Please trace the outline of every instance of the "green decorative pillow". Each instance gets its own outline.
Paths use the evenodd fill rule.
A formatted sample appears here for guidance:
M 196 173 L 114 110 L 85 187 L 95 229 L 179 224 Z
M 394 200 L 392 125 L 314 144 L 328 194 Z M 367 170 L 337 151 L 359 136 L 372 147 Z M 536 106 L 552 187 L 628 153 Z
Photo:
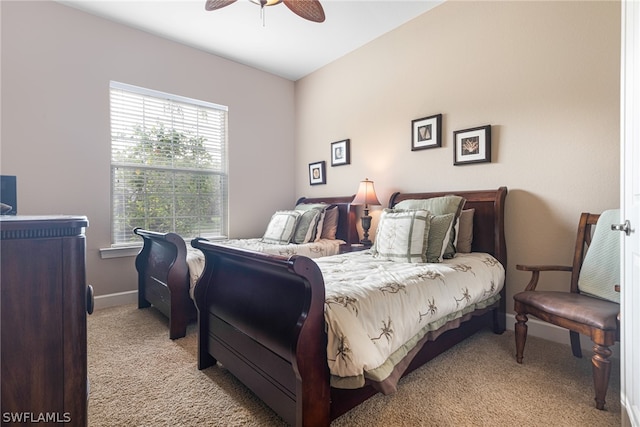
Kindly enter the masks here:
M 313 230 L 315 234 L 308 241 L 303 243 L 320 240 L 322 234 L 326 216 L 326 214 L 333 208 L 337 206 L 324 203 L 306 203 L 296 205 L 295 210 L 303 211 L 304 212 L 311 210 L 320 210 L 320 215 L 317 219 L 316 224 L 316 228 Z M 335 239 L 335 233 L 333 238 Z
M 426 199 L 410 199 L 404 200 L 395 205 L 394 209 L 420 209 L 427 210 L 434 215 L 442 215 L 452 213 L 455 215 L 453 226 L 455 227 L 459 216 L 466 201 L 463 197 L 454 195 L 448 195 Z M 455 238 L 455 229 L 450 233 L 449 242 L 443 256 L 445 258 L 452 258 L 455 254 L 455 248 L 454 244 Z
M 449 214 L 439 215 L 430 215 L 430 226 L 428 238 L 428 244 L 426 250 L 426 261 L 430 263 L 438 263 L 442 262 L 444 254 L 449 242 L 449 237 L 452 232 L 452 226 L 455 215 L 452 213 Z
M 584 258 L 578 281 L 578 285 L 580 292 L 618 303 L 620 302 L 620 293 L 615 291 L 615 285 L 620 285 L 620 246 L 621 232 L 611 229 L 611 224 L 616 224 L 620 222 L 620 211 L 617 209 L 604 211 L 599 218 L 590 245 Z
M 456 238 L 455 247 L 457 253 L 469 253 L 471 252 L 473 237 L 473 217 L 476 209 L 466 209 L 461 212 L 456 228 Z
M 292 210 L 288 211 L 278 211 L 274 213 L 269 223 L 266 231 L 262 238 L 262 242 L 276 244 L 286 244 L 290 243 L 293 237 L 299 217 L 303 214 L 299 211 Z
M 323 210 L 328 208 L 333 205 L 331 205 L 324 203 L 302 203 L 304 204 L 299 204 L 295 206 L 295 210 L 305 211 L 313 209 L 319 209 Z
M 430 216 L 427 210 L 411 210 L 403 211 L 384 209 L 379 220 L 373 252 L 374 256 L 384 259 L 398 262 L 421 263 L 426 262 L 426 253 L 430 224 Z
M 317 233 L 318 224 L 322 216 L 324 210 L 321 208 L 314 208 L 304 211 L 296 209 L 296 210 L 302 213 L 301 214 L 297 223 L 292 242 L 297 244 L 301 244 L 315 241 Z

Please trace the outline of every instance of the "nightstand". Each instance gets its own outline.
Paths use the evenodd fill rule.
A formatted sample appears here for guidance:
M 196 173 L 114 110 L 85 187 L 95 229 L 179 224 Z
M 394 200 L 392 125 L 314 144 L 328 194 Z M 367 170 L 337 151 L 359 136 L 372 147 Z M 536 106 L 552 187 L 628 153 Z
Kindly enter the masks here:
M 345 253 L 361 251 L 366 250 L 371 248 L 371 246 L 362 244 L 341 244 L 339 248 L 339 253 L 341 254 Z

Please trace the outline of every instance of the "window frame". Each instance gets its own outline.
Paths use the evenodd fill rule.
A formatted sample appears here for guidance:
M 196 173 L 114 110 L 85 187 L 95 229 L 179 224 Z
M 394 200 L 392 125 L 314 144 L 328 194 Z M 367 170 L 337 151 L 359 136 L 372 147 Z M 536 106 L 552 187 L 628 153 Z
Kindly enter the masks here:
M 164 171 L 175 176 L 181 173 L 186 173 L 190 176 L 196 175 L 219 176 L 218 184 L 221 197 L 218 234 L 202 233 L 195 231 L 197 236 L 214 239 L 224 239 L 228 234 L 228 224 L 229 220 L 228 209 L 228 183 L 229 179 L 228 168 L 228 107 L 218 104 L 132 85 L 115 81 L 109 82 L 110 142 L 110 233 L 111 247 L 101 250 L 102 258 L 132 255 L 127 249 L 134 247 L 140 247 L 141 243 L 134 240 L 121 241 L 117 239 L 119 233 L 126 236 L 126 229 L 117 230 L 116 199 L 116 169 L 121 168 L 127 169 L 133 167 Z M 114 145 L 117 138 L 114 128 L 114 112 L 113 97 L 114 91 L 121 91 L 130 93 L 135 97 L 149 98 L 172 109 L 177 105 L 182 112 L 183 107 L 192 108 L 197 116 L 203 109 L 216 115 L 214 121 L 222 123 L 220 135 L 212 144 L 221 147 L 216 151 L 209 151 L 218 161 L 218 167 L 206 168 L 195 170 L 183 166 L 177 166 L 173 163 L 175 159 L 171 153 L 171 165 L 162 165 L 151 163 L 142 163 L 138 165 L 132 165 L 125 162 L 118 162 L 114 157 Z M 171 219 L 172 230 L 152 230 L 166 232 L 176 232 L 175 227 L 177 215 L 174 203 Z M 176 132 L 177 128 L 170 125 L 166 128 L 171 132 Z M 196 138 L 203 136 L 198 133 L 201 128 L 196 125 Z M 145 212 L 145 223 L 150 218 Z M 151 121 L 158 119 L 150 114 Z M 196 236 L 182 236 L 186 239 Z M 126 215 L 119 219 L 127 220 Z M 143 121 L 147 119 L 143 112 Z M 145 205 L 147 198 L 148 194 L 145 194 Z M 176 193 L 168 193 L 174 197 Z M 147 130 L 145 123 L 142 128 Z

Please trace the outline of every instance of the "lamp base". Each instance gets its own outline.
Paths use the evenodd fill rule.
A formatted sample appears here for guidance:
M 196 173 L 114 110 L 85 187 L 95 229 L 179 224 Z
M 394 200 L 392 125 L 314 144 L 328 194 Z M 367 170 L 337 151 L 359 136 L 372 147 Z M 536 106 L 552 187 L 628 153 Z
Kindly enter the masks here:
M 373 242 L 371 240 L 367 239 L 362 239 L 361 238 L 360 243 L 366 247 L 371 247 Z
M 371 222 L 372 218 L 368 213 L 368 209 L 365 208 L 365 216 L 361 217 L 362 222 L 363 234 L 363 239 L 360 240 L 360 243 L 368 247 L 372 246 L 372 241 L 368 238 L 369 236 L 369 230 L 371 226 Z

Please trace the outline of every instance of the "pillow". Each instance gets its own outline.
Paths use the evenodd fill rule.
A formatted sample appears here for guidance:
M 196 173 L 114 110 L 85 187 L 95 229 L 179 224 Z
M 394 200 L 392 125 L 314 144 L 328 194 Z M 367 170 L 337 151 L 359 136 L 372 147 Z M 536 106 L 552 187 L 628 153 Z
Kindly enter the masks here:
M 430 215 L 430 226 L 426 251 L 426 262 L 433 263 L 441 263 L 449 241 L 449 237 L 452 232 L 453 227 L 452 226 L 455 215 L 452 213 L 442 215 Z
M 326 213 L 327 210 L 332 209 L 336 205 L 331 205 L 324 203 L 306 203 L 296 205 L 295 210 L 306 211 L 313 209 L 320 210 L 320 216 L 316 223 L 315 235 L 313 237 L 310 241 L 319 241 L 322 237 L 321 235 L 323 230 Z M 334 238 L 335 240 L 335 233 Z
M 325 210 L 324 220 L 322 225 L 322 229 L 320 238 L 327 239 L 335 240 L 338 228 L 339 212 L 338 206 L 334 206 L 329 208 Z
M 427 210 L 411 210 L 401 211 L 389 209 L 384 209 L 379 219 L 373 251 L 374 256 L 384 259 L 397 262 L 422 263 L 426 261 L 426 250 L 430 224 L 430 216 Z
M 307 242 L 315 241 L 317 233 L 318 223 L 324 210 L 320 208 L 313 208 L 305 211 L 295 210 L 301 213 L 296 226 L 292 242 L 298 244 L 309 243 Z
M 293 237 L 299 217 L 303 214 L 299 211 L 292 210 L 288 211 L 278 211 L 273 214 L 269 223 L 266 231 L 262 239 L 262 242 L 276 244 L 286 244 L 290 242 Z
M 455 214 L 453 225 L 455 227 L 458 218 L 466 201 L 463 197 L 454 195 L 448 195 L 426 199 L 410 199 L 404 200 L 395 205 L 395 209 L 420 209 L 427 210 L 434 215 L 441 215 L 451 213 Z M 455 238 L 455 228 L 450 234 L 449 241 L 447 248 L 444 254 L 444 258 L 452 258 L 455 254 L 455 248 L 454 244 Z
M 313 209 L 321 209 L 323 210 L 328 208 L 333 205 L 331 205 L 324 203 L 303 203 L 295 206 L 295 210 L 305 211 Z
M 475 209 L 464 209 L 461 213 L 456 226 L 456 240 L 455 244 L 456 252 L 463 253 L 470 253 L 473 239 L 473 218 Z
M 598 219 L 592 239 L 584 258 L 578 280 L 578 287 L 580 292 L 603 299 L 620 303 L 620 293 L 615 291 L 614 285 L 620 285 L 620 252 L 621 232 L 611 229 L 611 224 L 620 223 L 620 209 L 605 210 Z

